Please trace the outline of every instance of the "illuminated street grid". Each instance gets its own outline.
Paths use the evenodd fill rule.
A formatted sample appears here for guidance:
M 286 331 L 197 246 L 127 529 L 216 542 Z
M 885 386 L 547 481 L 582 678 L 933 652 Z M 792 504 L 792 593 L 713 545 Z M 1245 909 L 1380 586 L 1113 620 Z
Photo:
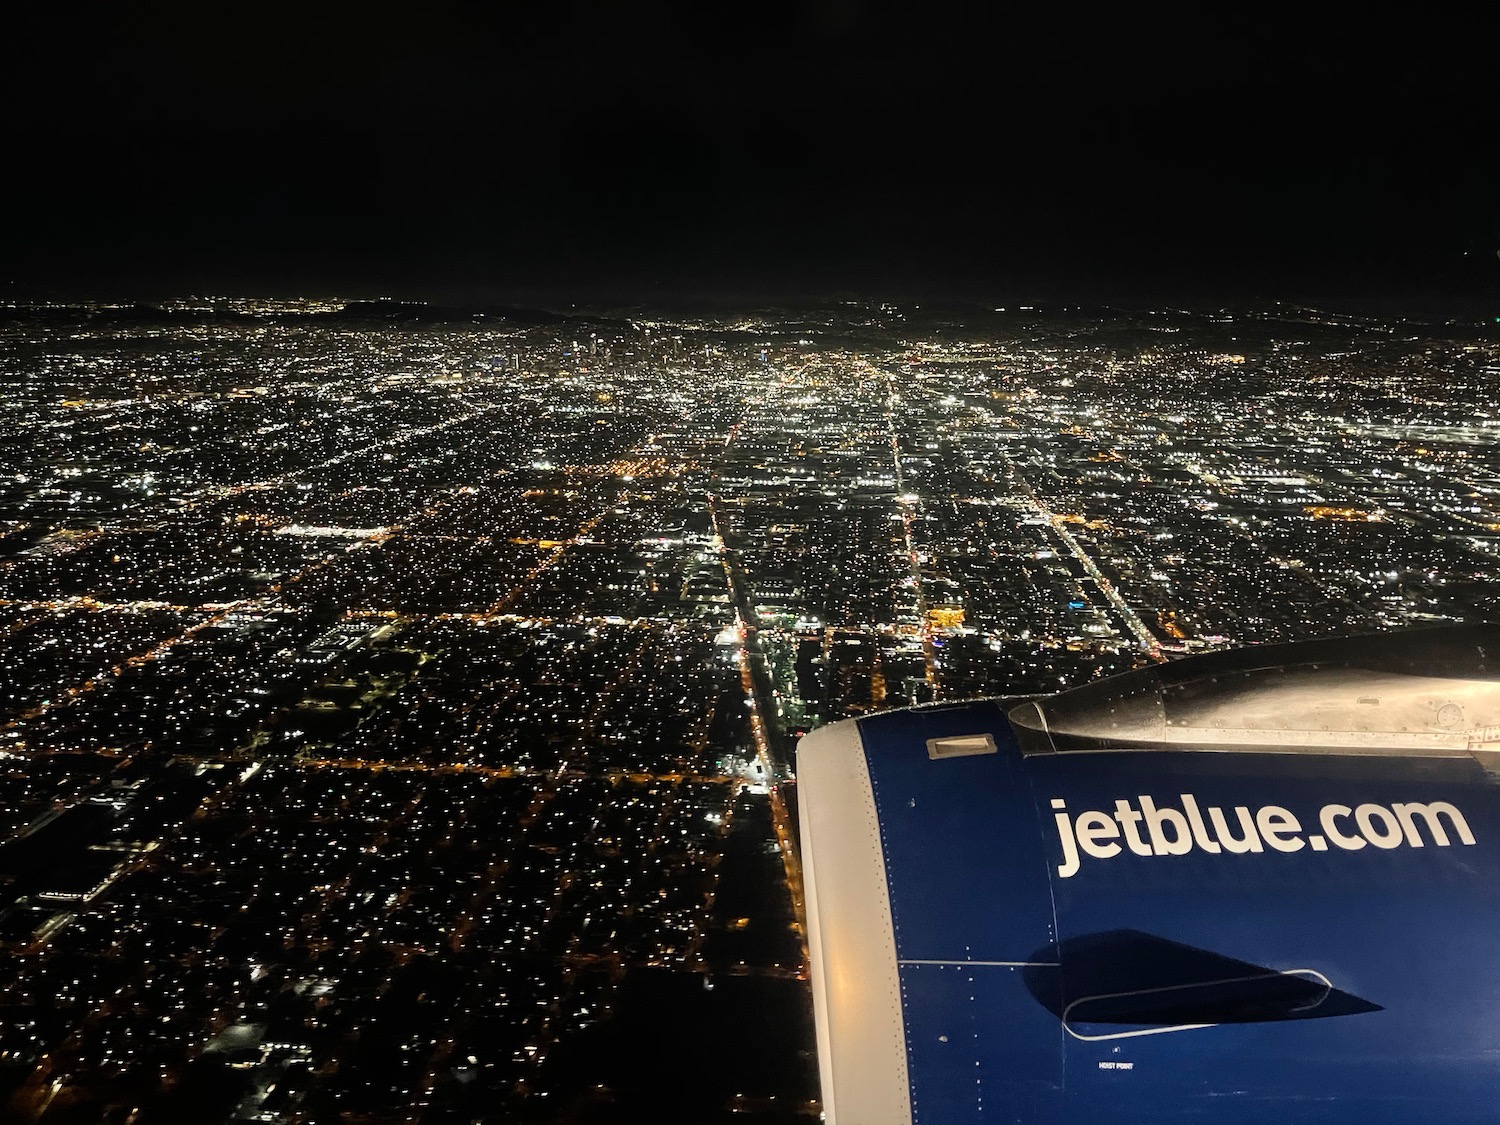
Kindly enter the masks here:
M 1500 619 L 1500 355 L 1477 331 L 1358 321 L 1298 309 L 1257 316 L 999 311 L 954 318 L 863 304 L 725 320 L 475 315 L 407 306 L 214 300 L 151 310 L 99 307 L 0 310 L 0 943 L 0 1093 L 7 1121 L 816 1121 L 818 1109 L 794 829 L 791 742 L 812 724 L 932 699 L 1042 691 L 1197 649 L 1430 622 Z

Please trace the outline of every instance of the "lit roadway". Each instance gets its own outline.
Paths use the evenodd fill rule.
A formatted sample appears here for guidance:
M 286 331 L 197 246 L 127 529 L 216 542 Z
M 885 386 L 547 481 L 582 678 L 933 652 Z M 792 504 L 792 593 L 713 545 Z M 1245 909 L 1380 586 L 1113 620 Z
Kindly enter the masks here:
M 897 503 L 901 512 L 905 550 L 914 591 L 915 607 L 920 622 L 925 678 L 936 699 L 939 688 L 931 622 L 928 617 L 926 597 L 922 582 L 920 559 L 912 537 L 913 501 L 908 500 L 902 472 L 902 461 L 894 413 L 898 398 L 893 380 L 888 373 L 884 376 L 887 390 L 885 416 L 889 433 L 894 472 Z
M 1024 477 L 1017 470 L 1016 477 L 1025 490 L 1030 504 L 1037 513 L 1047 520 L 1049 525 L 1083 567 L 1098 589 L 1115 609 L 1147 654 L 1157 661 L 1166 660 L 1160 649 L 1160 640 L 1119 593 L 1113 584 L 1100 570 L 1093 560 L 1067 529 L 1062 519 L 1043 504 Z
M 751 646 L 758 644 L 742 610 L 754 612 L 740 581 L 740 572 L 721 534 L 715 497 L 709 496 L 709 511 L 717 547 L 731 599 L 736 608 L 736 619 L 741 644 L 737 653 L 742 686 L 750 711 L 750 723 L 760 767 L 767 779 L 774 826 L 793 907 L 802 960 L 801 975 L 807 975 L 809 964 L 805 902 L 801 869 L 790 817 L 779 789 L 783 771 L 771 746 L 766 719 L 752 661 Z
M 219 607 L 213 615 L 189 627 L 181 633 L 164 639 L 144 652 L 129 656 L 106 670 L 98 673 L 80 684 L 76 684 L 56 693 L 54 697 L 17 714 L 0 729 L 13 729 L 20 724 L 34 720 L 53 710 L 61 707 L 107 683 L 121 676 L 127 667 L 137 667 L 156 659 L 173 647 L 187 640 L 195 634 L 219 624 L 230 615 L 253 607 L 252 602 L 239 602 Z
M 769 793 L 774 825 L 794 913 L 802 958 L 802 976 L 808 972 L 809 964 L 805 903 L 800 859 L 794 842 L 789 815 L 779 789 L 781 777 L 770 750 L 765 723 L 762 717 L 748 650 L 742 645 L 738 651 L 742 686 L 750 706 L 750 721 L 760 767 L 769 781 Z M 746 633 L 742 621 L 740 627 L 741 637 Z
M 1053 529 L 1083 566 L 1097 587 L 1119 614 L 1145 650 L 1157 660 L 1165 659 L 1160 652 L 1158 639 L 1097 566 L 1092 559 L 1067 529 L 1060 517 L 1046 509 L 1039 502 L 1035 502 L 1038 512 L 1047 518 Z
M 1126 601 L 1077 540 L 1067 529 L 1062 519 L 1043 504 L 1016 465 L 1012 462 L 1017 480 L 1024 491 L 1026 503 L 1045 520 L 1084 569 L 1100 592 L 1115 610 L 1148 655 L 1159 661 L 1165 660 L 1160 648 L 1160 640 Z M 894 418 L 891 412 L 896 401 L 894 386 L 888 377 L 888 415 L 891 419 L 893 447 L 896 451 L 897 481 L 900 489 L 900 464 L 899 449 L 895 444 Z M 929 659 L 929 679 L 931 683 L 930 661 L 931 657 L 930 628 L 924 618 L 924 649 Z M 909 530 L 910 515 L 903 503 L 903 510 Z M 973 411 L 987 418 L 992 416 L 986 411 Z M 920 577 L 918 573 L 918 595 L 921 596 Z
M 168 606 L 156 601 L 127 602 L 130 608 L 193 610 L 211 613 L 210 617 L 91 678 L 58 692 L 53 698 L 14 717 L 2 729 L 14 729 L 19 723 L 32 721 L 121 675 L 125 668 L 148 662 L 202 631 L 218 624 L 234 612 L 262 612 L 281 607 L 279 583 L 269 597 L 196 607 Z M 386 440 L 345 451 L 307 468 L 259 482 L 226 487 L 208 485 L 191 494 L 192 501 L 176 514 L 189 511 L 228 495 L 285 484 L 306 473 L 336 465 L 354 457 L 399 445 L 415 438 L 428 436 L 502 408 L 491 404 L 429 426 L 409 429 Z M 586 537 L 608 511 L 608 506 L 583 524 L 576 533 L 535 566 L 512 591 L 491 608 L 490 615 L 501 615 L 539 575 L 561 560 L 568 547 Z M 53 610 L 84 608 L 96 610 L 122 608 L 116 605 L 104 605 L 86 596 L 50 601 L 15 602 L 0 601 L 1 606 L 20 604 Z M 53 553 L 70 553 L 102 535 L 103 530 L 66 538 L 53 547 Z M 373 540 L 378 547 L 418 516 L 433 516 L 437 509 L 431 506 L 400 524 L 392 525 Z M 298 582 L 338 557 L 332 555 L 311 563 L 286 581 Z

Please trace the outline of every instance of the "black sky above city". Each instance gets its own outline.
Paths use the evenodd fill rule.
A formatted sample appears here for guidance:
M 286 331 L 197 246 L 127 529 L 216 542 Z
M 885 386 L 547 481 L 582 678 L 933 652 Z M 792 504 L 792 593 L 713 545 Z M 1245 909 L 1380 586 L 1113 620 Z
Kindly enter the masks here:
M 1260 10 L 1187 17 L 943 3 L 898 7 L 851 0 L 789 4 L 655 3 L 378 9 L 366 5 L 37 7 L 9 15 L 3 50 L 7 161 L 3 273 L 10 299 L 218 292 L 636 303 L 694 298 L 774 300 L 841 294 L 920 299 L 1109 301 L 1278 299 L 1413 304 L 1472 315 L 1500 303 L 1500 134 L 1495 23 L 1409 15 L 1317 23 Z

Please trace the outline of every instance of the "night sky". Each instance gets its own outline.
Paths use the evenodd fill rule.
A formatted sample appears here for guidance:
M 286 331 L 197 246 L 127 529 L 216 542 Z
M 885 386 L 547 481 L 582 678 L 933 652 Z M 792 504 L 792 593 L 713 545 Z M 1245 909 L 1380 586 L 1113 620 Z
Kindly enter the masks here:
M 758 4 L 645 2 L 592 5 L 377 8 L 369 5 L 43 5 L 1 17 L 5 125 L 3 274 L 9 298 L 235 293 L 640 303 L 695 297 L 765 301 L 845 294 L 900 299 L 1223 302 L 1251 299 L 1401 303 L 1473 313 L 1500 304 L 1500 62 L 1494 18 L 1365 15 L 1340 26 L 1248 9 L 1188 23 L 1181 14 L 1097 16 L 1075 4 L 1046 17 L 997 4 L 878 5 L 859 0 Z

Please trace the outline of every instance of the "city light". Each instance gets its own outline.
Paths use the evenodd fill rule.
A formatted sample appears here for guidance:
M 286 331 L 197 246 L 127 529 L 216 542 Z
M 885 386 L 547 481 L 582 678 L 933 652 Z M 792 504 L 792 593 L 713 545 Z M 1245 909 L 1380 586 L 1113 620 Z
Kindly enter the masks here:
M 0 327 L 4 468 L 0 476 L 0 941 L 6 952 L 0 1076 L 27 1120 L 126 1120 L 141 1106 L 168 1120 L 207 1088 L 224 1092 L 206 1120 L 447 1120 L 628 1099 L 643 1080 L 638 1045 L 690 1026 L 723 1058 L 722 1095 L 704 1110 L 817 1120 L 793 753 L 797 736 L 818 724 L 936 700 L 1038 694 L 1203 649 L 1500 616 L 1500 354 L 1479 329 L 1355 325 L 1319 314 L 1051 313 L 962 324 L 912 308 L 850 302 L 822 319 L 561 317 L 540 323 L 423 321 L 420 307 L 201 300 L 128 314 L 105 306 L 10 310 Z M 745 1067 L 740 1030 L 765 1017 L 784 1029 L 771 1062 Z

